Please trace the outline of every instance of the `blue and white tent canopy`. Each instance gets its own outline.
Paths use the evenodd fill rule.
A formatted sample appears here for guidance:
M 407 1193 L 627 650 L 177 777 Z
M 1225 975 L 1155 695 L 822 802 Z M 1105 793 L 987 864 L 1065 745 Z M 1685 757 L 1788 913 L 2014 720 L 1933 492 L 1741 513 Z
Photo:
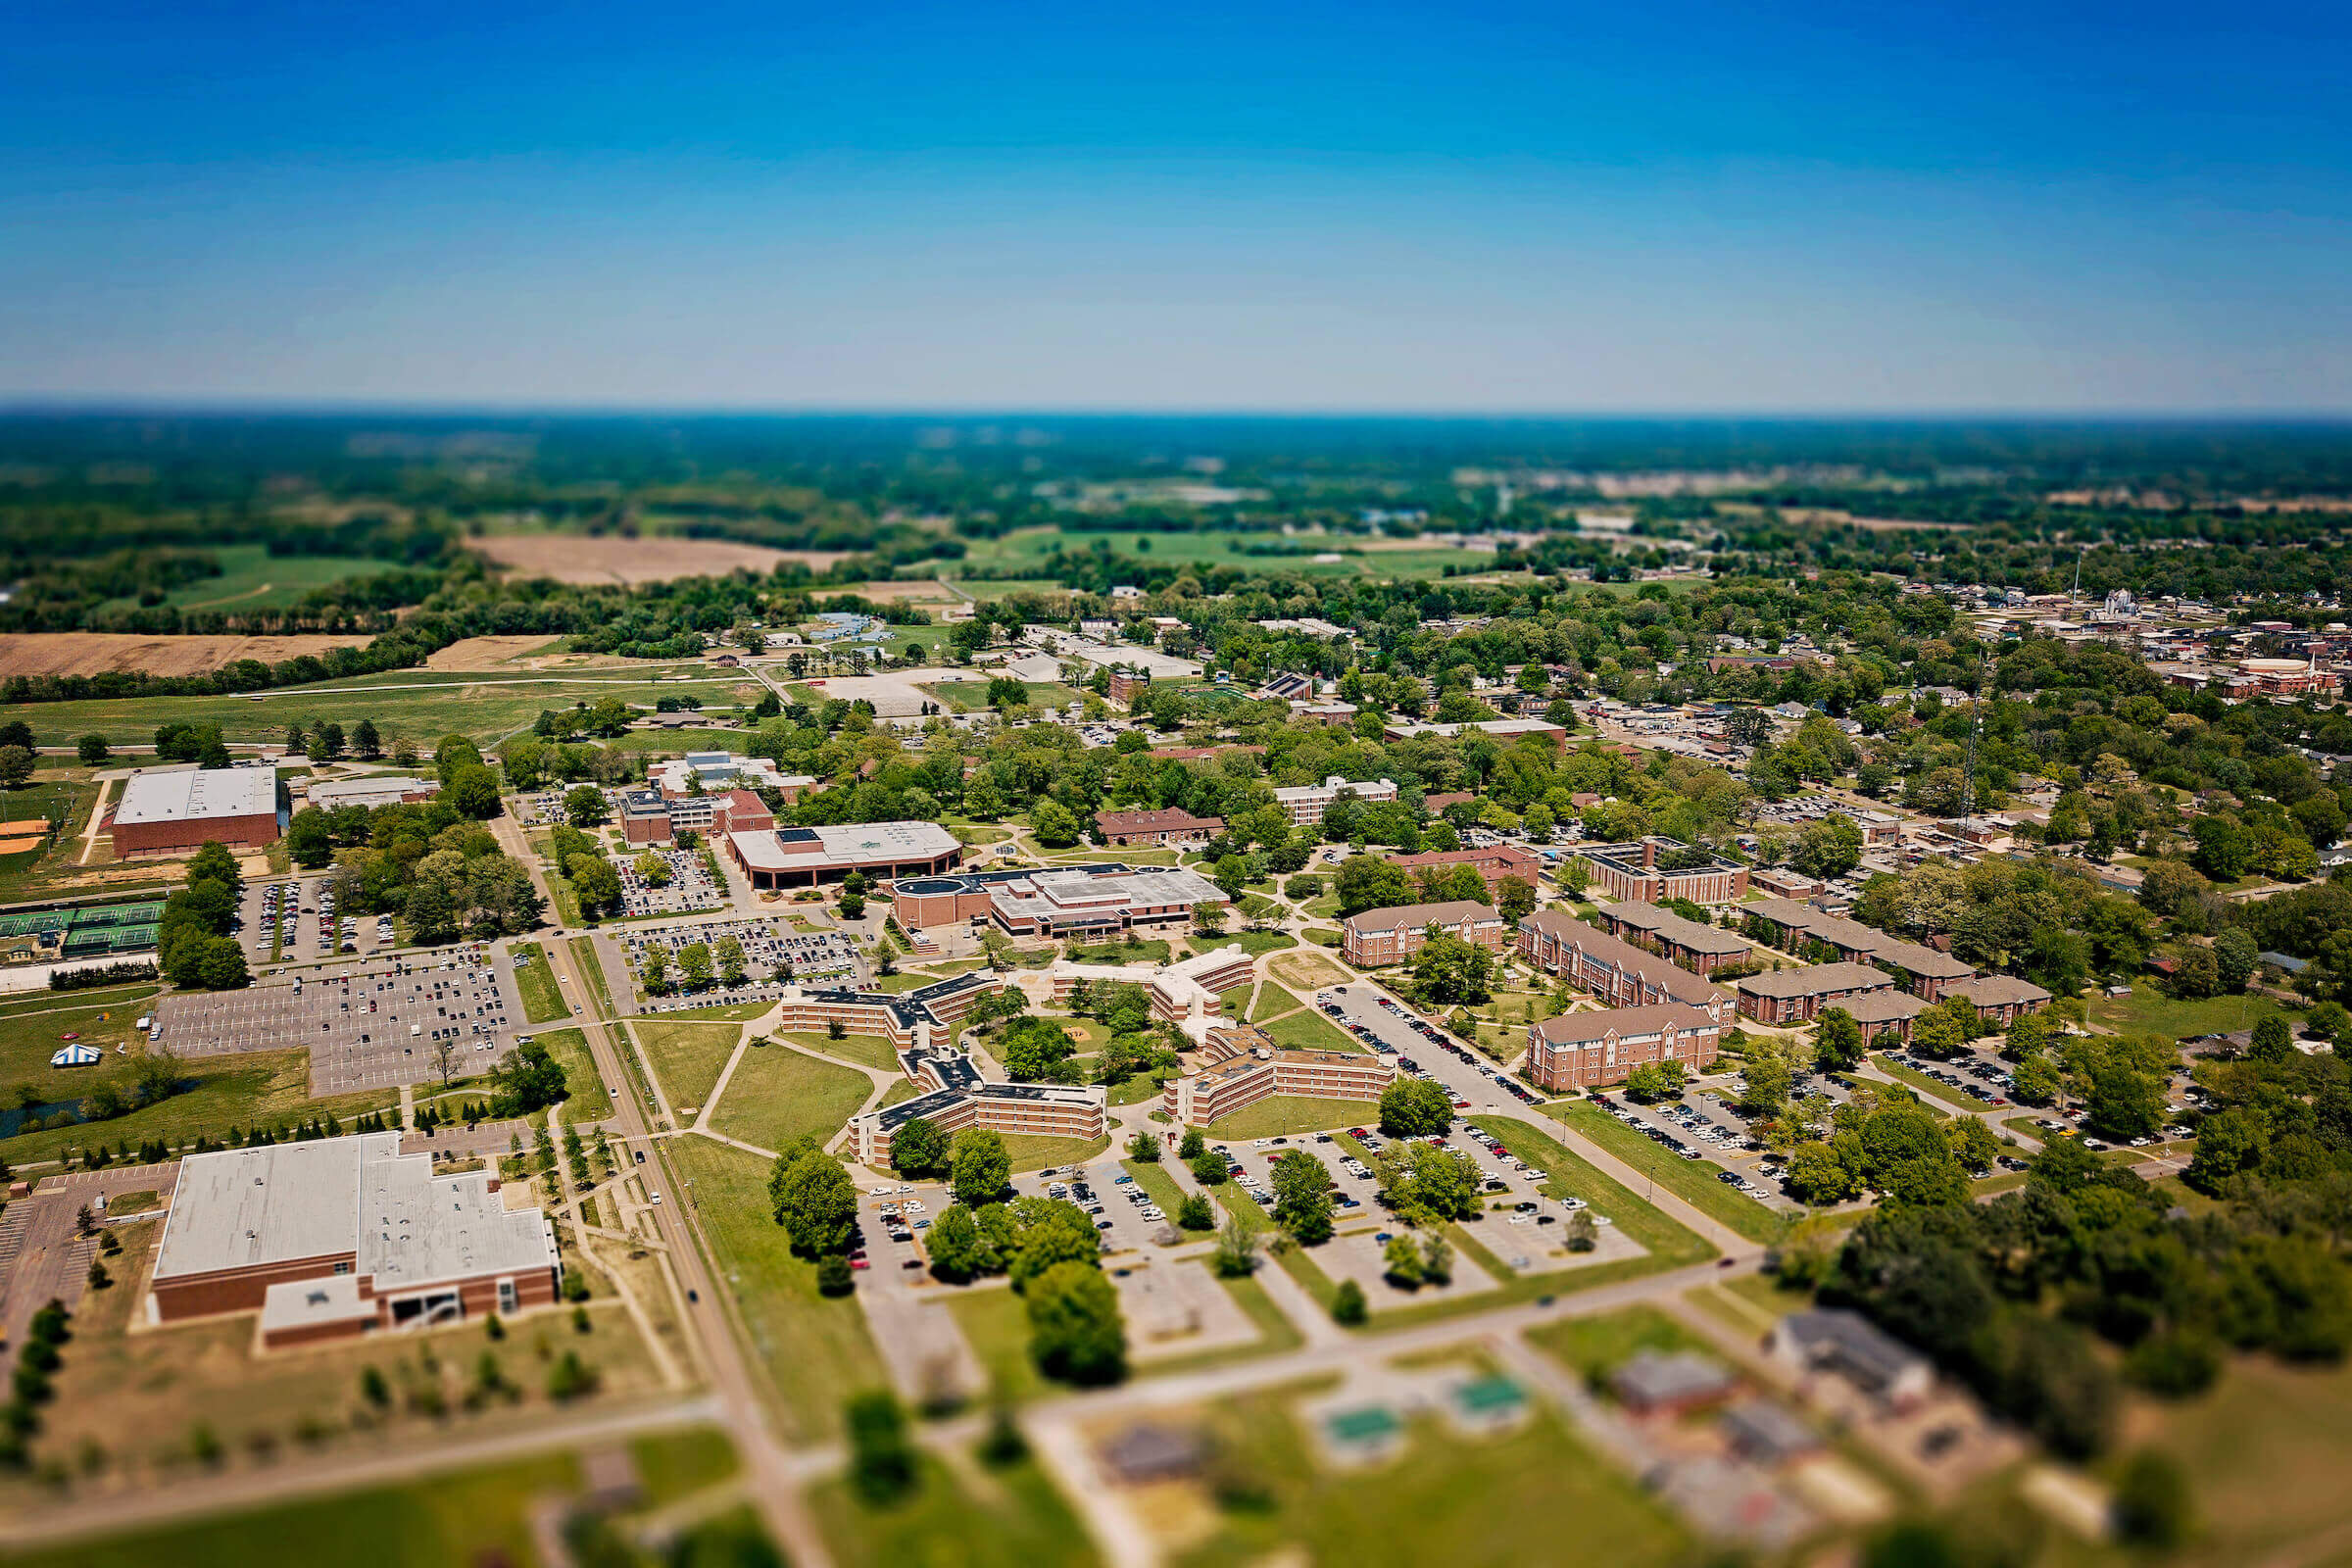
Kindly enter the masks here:
M 62 1049 L 51 1056 L 51 1066 L 61 1068 L 95 1065 L 103 1059 L 103 1052 L 97 1047 L 87 1044 L 73 1044 Z

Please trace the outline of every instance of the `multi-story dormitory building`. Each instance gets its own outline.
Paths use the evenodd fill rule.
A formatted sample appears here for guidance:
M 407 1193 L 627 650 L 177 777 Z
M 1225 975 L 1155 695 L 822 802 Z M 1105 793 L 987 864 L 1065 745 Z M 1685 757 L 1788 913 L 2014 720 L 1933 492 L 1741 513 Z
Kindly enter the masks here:
M 892 1139 L 899 1129 L 919 1116 L 950 1136 L 974 1126 L 1012 1135 L 1096 1139 L 1107 1131 L 1107 1089 L 1102 1086 L 1010 1083 L 984 1079 L 968 1057 L 942 1043 L 901 1051 L 900 1060 L 910 1081 L 921 1091 L 914 1098 L 853 1116 L 848 1125 L 851 1145 L 858 1161 L 877 1168 L 889 1165 Z
M 1594 891 L 1609 900 L 1655 903 L 1678 899 L 1704 905 L 1731 903 L 1744 897 L 1748 890 L 1748 867 L 1699 851 L 1675 839 L 1652 835 L 1631 843 L 1579 846 L 1574 853 L 1587 864 Z M 1696 863 L 1670 867 L 1660 862 L 1686 859 Z
M 1421 950 L 1433 930 L 1498 952 L 1508 944 L 1508 929 L 1494 906 L 1469 900 L 1387 907 L 1362 911 L 1342 921 L 1342 952 L 1348 961 L 1362 967 L 1374 967 L 1402 961 Z
M 786 1031 L 820 1030 L 839 1021 L 847 1032 L 882 1036 L 902 1051 L 944 1042 L 983 995 L 1006 988 L 1008 979 L 984 970 L 944 979 L 903 994 L 858 991 L 845 988 L 809 989 L 788 986 L 777 1005 L 783 1014 L 778 1026 Z
M 1221 992 L 1250 982 L 1254 972 L 1249 952 L 1237 945 L 1217 949 L 1167 964 L 1111 965 L 1080 963 L 1059 957 L 1044 972 L 1052 1003 L 1066 1004 L 1079 985 L 1135 984 L 1144 987 L 1154 1015 L 1167 1022 L 1199 1029 L 1221 1012 Z
M 1379 1056 L 1363 1053 L 1282 1050 L 1263 1029 L 1249 1024 L 1211 1028 L 1202 1046 L 1209 1065 L 1169 1082 L 1163 1089 L 1163 1108 L 1182 1125 L 1205 1125 L 1246 1106 L 1276 1095 L 1376 1102 L 1395 1079 L 1396 1067 Z
M 1543 1088 L 1560 1091 L 1620 1082 L 1638 1065 L 1672 1059 L 1701 1071 L 1718 1057 L 1721 1030 L 1734 1013 L 1733 994 L 1664 957 L 1556 911 L 1535 911 L 1519 922 L 1519 952 L 1536 965 L 1567 979 L 1610 1004 L 1605 1010 L 1566 1014 L 1530 1027 L 1531 1073 Z
M 1868 962 L 1898 973 L 1905 987 L 1930 1003 L 1939 1000 L 1951 986 L 1978 974 L 1974 966 L 1932 948 L 1902 940 L 1850 919 L 1829 914 L 1797 900 L 1775 899 L 1746 906 L 1739 912 L 1777 947 L 1795 953 L 1819 951 L 1838 961 Z
M 1565 978 L 1615 1006 L 1641 1006 L 1676 1002 L 1702 1008 L 1731 1002 L 1728 991 L 1661 956 L 1557 911 L 1538 910 L 1520 919 L 1518 951 L 1537 966 Z
M 1606 931 L 1642 947 L 1654 950 L 1673 963 L 1703 977 L 1749 960 L 1755 956 L 1750 943 L 1736 933 L 1688 919 L 1658 906 L 1635 901 L 1601 906 L 1597 912 Z

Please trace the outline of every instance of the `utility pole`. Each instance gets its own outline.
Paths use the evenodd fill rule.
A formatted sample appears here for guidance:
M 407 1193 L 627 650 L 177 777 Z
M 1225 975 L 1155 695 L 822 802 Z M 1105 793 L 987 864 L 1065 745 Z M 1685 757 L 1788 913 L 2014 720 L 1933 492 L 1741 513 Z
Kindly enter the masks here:
M 1977 677 L 1972 702 L 1971 722 L 1965 756 L 1962 806 L 1962 837 L 1966 838 L 1973 821 L 1972 808 L 1975 764 L 1982 722 L 1982 698 L 1984 664 L 1983 649 L 1980 644 Z

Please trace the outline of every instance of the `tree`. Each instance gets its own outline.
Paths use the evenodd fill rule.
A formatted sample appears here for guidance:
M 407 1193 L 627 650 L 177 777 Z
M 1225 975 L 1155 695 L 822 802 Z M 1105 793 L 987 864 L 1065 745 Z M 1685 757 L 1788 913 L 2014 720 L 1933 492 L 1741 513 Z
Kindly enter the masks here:
M 1216 1227 L 1214 1205 L 1204 1194 L 1187 1194 L 1179 1203 L 1175 1220 L 1180 1229 L 1188 1231 L 1209 1231 Z
M 1420 996 L 1438 1004 L 1477 1004 L 1487 1000 L 1495 968 L 1494 956 L 1488 949 L 1433 927 L 1432 933 L 1407 962 Z
M 734 986 L 742 984 L 747 974 L 745 951 L 739 938 L 730 933 L 721 937 L 714 949 L 720 977 L 725 985 Z
M 2013 1094 L 2020 1102 L 2031 1105 L 2047 1105 L 2057 1098 L 2061 1085 L 2058 1072 L 2046 1056 L 2036 1053 L 2020 1059 L 2012 1074 Z
M 982 1239 L 971 1210 L 959 1202 L 947 1208 L 932 1227 L 926 1241 L 932 1274 L 949 1283 L 962 1284 L 987 1271 Z
M 917 1176 L 929 1175 L 939 1169 L 947 1159 L 947 1139 L 935 1122 L 917 1115 L 898 1128 L 891 1140 L 891 1160 L 894 1168 L 903 1175 Z
M 1572 1214 L 1564 1229 L 1567 1248 L 1572 1252 L 1582 1253 L 1593 1251 L 1597 1245 L 1597 1228 L 1590 1210 L 1581 1209 Z
M 1968 1170 L 1981 1174 L 1989 1169 L 1999 1156 L 2001 1144 L 1978 1116 L 1960 1115 L 1946 1124 L 1947 1141 L 1955 1157 Z
M 1061 1077 L 1063 1066 L 1075 1053 L 1077 1043 L 1060 1023 L 1038 1017 L 1022 1017 L 1004 1029 L 999 1054 L 1010 1078 L 1022 1082 L 1055 1081 Z
M 2210 1196 L 2219 1196 L 2226 1180 L 2238 1172 L 2259 1166 L 2269 1147 L 2269 1136 L 2260 1115 L 2243 1107 L 2232 1107 L 2208 1116 L 2199 1124 L 2197 1148 L 2182 1177 L 2185 1184 Z
M 1420 893 L 1410 874 L 1403 868 L 1376 856 L 1358 854 L 1342 860 L 1334 883 L 1342 917 L 1373 908 L 1389 907 L 1415 903 Z
M 358 722 L 352 734 L 352 744 L 354 749 L 363 759 L 373 760 L 382 756 L 383 748 L 380 732 L 372 719 L 365 717 Z
M 35 753 L 25 746 L 0 746 L 0 784 L 10 789 L 20 788 L 29 781 L 33 774 L 36 759 Z
M 1257 1265 L 1257 1237 L 1255 1232 L 1244 1224 L 1238 1215 L 1229 1215 L 1217 1234 L 1212 1252 L 1212 1264 L 1219 1277 L 1240 1278 L 1253 1273 Z
M 780 1152 L 772 1168 L 768 1188 L 774 1220 L 789 1232 L 795 1251 L 811 1257 L 846 1250 L 856 1226 L 857 1192 L 851 1177 L 839 1161 L 810 1147 Z
M 1443 1087 L 1433 1081 L 1399 1077 L 1383 1092 L 1379 1103 L 1379 1123 L 1382 1133 L 1393 1138 L 1418 1138 L 1440 1134 L 1450 1124 L 1453 1114 L 1450 1098 Z
M 1845 1164 L 1831 1144 L 1813 1141 L 1798 1145 L 1791 1153 L 1787 1179 L 1789 1189 L 1801 1201 L 1813 1206 L 1826 1206 L 1846 1200 L 1858 1195 L 1860 1186 L 1855 1174 Z
M 842 1253 L 828 1253 L 819 1261 L 816 1273 L 816 1281 L 820 1294 L 829 1297 L 847 1296 L 855 1287 L 855 1275 L 848 1257 Z
M 1535 890 L 1525 879 L 1516 875 L 1508 875 L 1500 879 L 1495 889 L 1495 902 L 1497 909 L 1508 929 L 1515 930 L 1520 920 L 1534 911 L 1537 902 Z
M 2150 1447 L 2136 1451 L 2127 1462 L 2115 1486 L 2112 1500 L 2113 1521 L 2118 1538 L 2132 1544 L 2166 1551 L 2179 1545 L 2187 1538 L 2193 1517 L 2188 1477 L 2171 1456 Z
M 1159 1161 L 1162 1152 L 1161 1142 L 1157 1136 L 1147 1131 L 1136 1134 L 1131 1146 L 1131 1157 L 1142 1163 L 1155 1164 Z
M 205 942 L 197 965 L 203 988 L 214 991 L 242 988 L 251 982 L 242 946 L 235 938 L 223 936 L 209 939 Z
M 86 766 L 93 766 L 106 760 L 111 754 L 109 741 L 104 735 L 92 733 L 79 737 L 76 743 L 76 752 L 79 762 Z
M 609 860 L 597 854 L 574 854 L 564 860 L 565 875 L 584 913 L 617 910 L 624 903 L 624 892 L 616 870 Z
M 2251 1032 L 2250 1054 L 2254 1059 L 2275 1065 L 2286 1061 L 2292 1054 L 2292 1033 L 2283 1016 L 2272 1012 L 2258 1020 Z
M 1205 1139 L 1198 1127 L 1188 1127 L 1181 1136 L 1177 1151 L 1179 1158 L 1190 1162 L 1205 1151 Z
M 1080 831 L 1077 817 L 1070 809 L 1051 799 L 1038 802 L 1032 813 L 1033 825 L 1039 842 L 1050 848 L 1065 847 L 1077 843 Z
M 1224 1154 L 1215 1151 L 1204 1150 L 1186 1162 L 1197 1182 L 1205 1187 L 1214 1187 L 1223 1184 L 1228 1178 L 1228 1164 Z
M 602 790 L 593 784 L 581 784 L 566 792 L 563 804 L 565 819 L 573 827 L 583 829 L 603 824 L 609 819 L 609 809 Z
M 1399 1218 L 1412 1225 L 1431 1226 L 1466 1217 L 1478 1211 L 1481 1179 L 1477 1165 L 1465 1155 L 1428 1144 L 1414 1143 L 1383 1150 L 1375 1162 L 1382 1199 Z
M 1805 874 L 1826 880 L 1842 876 L 1860 862 L 1863 836 L 1857 823 L 1848 816 L 1834 814 L 1812 821 L 1798 834 L 1790 852 L 1790 864 Z
M 1680 1097 L 1686 1084 L 1687 1070 L 1681 1060 L 1670 1060 L 1643 1063 L 1630 1070 L 1624 1089 L 1629 1097 L 1642 1104 Z
M 1007 1187 L 1010 1171 L 1009 1157 L 1001 1133 L 985 1128 L 966 1128 L 956 1135 L 950 1152 L 951 1183 L 956 1201 L 975 1208 L 994 1200 Z
M 708 944 L 697 941 L 687 944 L 678 951 L 677 960 L 682 979 L 690 986 L 698 988 L 709 985 L 714 975 L 711 952 Z
M 1054 1264 L 1029 1282 L 1025 1295 L 1032 1357 L 1043 1373 L 1079 1385 L 1102 1385 L 1119 1381 L 1125 1374 L 1126 1341 L 1115 1289 L 1097 1266 L 1073 1260 Z
M 1304 1151 L 1290 1151 L 1272 1164 L 1275 1220 L 1299 1244 L 1313 1246 L 1329 1239 L 1332 1229 L 1334 1181 L 1324 1163 Z
M 1350 1277 L 1343 1280 L 1335 1292 L 1330 1310 L 1334 1321 L 1344 1326 L 1360 1326 L 1368 1319 L 1368 1305 L 1362 1287 Z
M 1776 1113 L 1788 1098 L 1793 1074 L 1785 1055 L 1760 1042 L 1752 1047 L 1743 1076 L 1744 1088 L 1740 1102 L 1742 1108 L 1757 1114 Z
M 1863 1032 L 1859 1024 L 1845 1008 L 1832 1006 L 1823 1009 L 1817 1017 L 1814 1043 L 1816 1063 L 1827 1071 L 1849 1071 L 1860 1063 L 1865 1053 Z
M 1423 1251 L 1409 1232 L 1398 1232 L 1392 1237 L 1384 1250 L 1385 1278 L 1401 1289 L 1416 1290 L 1423 1281 Z
M 2254 937 L 2243 928 L 2233 926 L 2224 930 L 2215 937 L 2212 950 L 2215 963 L 2218 994 L 2233 994 L 2242 991 L 2258 967 L 2258 945 Z
M 852 1484 L 866 1502 L 876 1505 L 891 1503 L 913 1489 L 918 1474 L 916 1457 L 898 1399 L 887 1390 L 873 1390 L 854 1396 L 845 1403 L 845 1424 L 850 1440 Z

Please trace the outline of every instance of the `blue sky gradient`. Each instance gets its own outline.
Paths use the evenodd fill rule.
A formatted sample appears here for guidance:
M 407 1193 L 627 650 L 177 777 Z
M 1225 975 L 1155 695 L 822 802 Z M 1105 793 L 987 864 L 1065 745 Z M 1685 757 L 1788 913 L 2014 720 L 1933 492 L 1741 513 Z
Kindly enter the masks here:
M 0 398 L 565 407 L 1512 411 L 2332 411 L 2352 407 L 2352 7 L 2332 5 L 1512 5 L 1116 8 L 1109 6 L 647 9 L 87 5 L 14 18 L 0 60 Z

